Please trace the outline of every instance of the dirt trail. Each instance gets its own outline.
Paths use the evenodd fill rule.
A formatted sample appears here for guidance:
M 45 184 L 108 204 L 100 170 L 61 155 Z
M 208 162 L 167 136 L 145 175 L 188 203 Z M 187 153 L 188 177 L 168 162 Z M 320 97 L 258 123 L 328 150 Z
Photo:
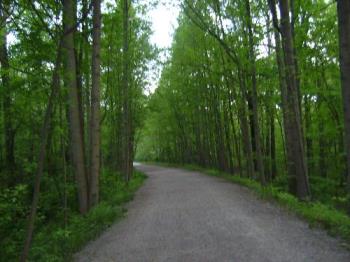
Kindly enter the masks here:
M 350 252 L 341 246 L 340 241 L 329 236 L 322 230 L 310 229 L 306 223 L 272 204 L 259 199 L 247 189 L 227 182 L 223 180 L 184 170 L 146 165 L 140 165 L 136 167 L 147 174 L 149 178 L 137 194 L 134 201 L 129 204 L 127 218 L 108 229 L 101 237 L 87 245 L 81 252 L 76 255 L 76 261 L 116 261 L 120 262 L 147 261 L 221 261 L 254 262 L 273 261 L 280 262 L 284 261 L 303 262 L 315 261 L 320 262 L 350 261 Z

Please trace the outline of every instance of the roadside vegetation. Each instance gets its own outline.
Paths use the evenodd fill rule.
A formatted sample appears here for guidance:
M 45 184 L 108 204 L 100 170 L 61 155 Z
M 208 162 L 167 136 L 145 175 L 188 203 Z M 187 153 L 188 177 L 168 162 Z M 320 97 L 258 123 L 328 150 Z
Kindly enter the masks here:
M 44 257 L 49 261 L 62 260 L 123 214 L 122 203 L 129 199 L 142 179 L 140 174 L 133 175 L 133 159 L 199 166 L 211 170 L 218 170 L 222 176 L 250 187 L 264 196 L 272 197 L 315 224 L 319 223 L 348 239 L 350 206 L 350 0 L 255 0 L 192 0 L 168 1 L 181 9 L 171 48 L 159 56 L 160 51 L 150 41 L 152 33 L 151 24 L 145 17 L 158 1 L 44 0 L 40 1 L 2 0 L 0 6 L 0 228 L 1 261 L 37 261 Z M 151 76 L 160 66 L 162 70 L 159 82 Z M 158 87 L 153 94 L 148 95 L 147 89 L 157 83 Z
M 157 50 L 149 41 L 151 34 L 150 22 L 143 18 L 149 4 L 134 3 L 129 0 L 118 1 L 82 0 L 46 1 L 0 0 L 0 247 L 0 261 L 66 261 L 77 250 L 123 214 L 123 204 L 132 197 L 133 193 L 143 180 L 143 176 L 133 172 L 133 162 L 135 133 L 142 125 L 142 111 L 147 100 L 145 93 L 148 86 L 149 63 L 157 57 Z
M 141 161 L 150 161 L 199 166 L 207 170 L 217 170 L 228 179 L 245 185 L 266 196 L 271 197 L 304 217 L 313 224 L 321 224 L 331 231 L 349 238 L 350 191 L 350 95 L 350 63 L 349 36 L 350 2 L 345 0 L 332 1 L 322 0 L 318 1 L 268 0 L 255 1 L 245 0 L 227 1 L 183 0 L 181 6 L 181 11 L 169 57 L 163 69 L 158 89 L 150 96 L 145 124 L 141 132 L 136 157 Z
M 100 203 L 90 210 L 87 214 L 83 215 L 78 213 L 74 204 L 76 200 L 72 186 L 67 191 L 66 207 L 59 208 L 58 193 L 49 179 L 42 182 L 48 190 L 43 193 L 38 208 L 38 218 L 35 225 L 35 232 L 31 250 L 29 254 L 28 261 L 68 261 L 72 259 L 72 255 L 91 240 L 95 238 L 107 228 L 114 223 L 123 217 L 127 210 L 124 206 L 127 202 L 133 199 L 134 194 L 143 183 L 146 177 L 145 175 L 139 172 L 135 171 L 128 185 L 121 175 L 108 170 L 104 170 L 101 175 L 100 196 Z M 23 245 L 23 239 L 25 235 L 26 213 L 29 194 L 27 186 L 19 186 L 11 190 L 7 190 L 1 193 L 0 198 L 0 206 L 2 213 L 2 218 L 0 221 L 0 232 L 2 237 L 0 241 L 1 251 L 0 261 L 17 261 Z M 59 187 L 64 186 L 60 182 Z

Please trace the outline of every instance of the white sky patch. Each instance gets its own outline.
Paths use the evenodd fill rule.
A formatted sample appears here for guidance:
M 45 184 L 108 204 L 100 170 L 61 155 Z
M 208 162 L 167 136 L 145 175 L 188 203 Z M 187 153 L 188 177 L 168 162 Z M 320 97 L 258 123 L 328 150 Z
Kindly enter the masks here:
M 151 61 L 152 69 L 149 75 L 149 85 L 146 89 L 146 94 L 152 94 L 158 86 L 160 78 L 162 67 L 162 62 L 165 62 L 168 56 L 168 51 L 172 45 L 173 37 L 174 32 L 178 25 L 177 19 L 180 11 L 180 8 L 178 4 L 174 4 L 171 0 L 162 0 L 155 6 L 150 8 L 148 13 L 147 18 L 151 21 L 153 34 L 150 39 L 151 44 L 157 47 L 162 50 L 159 56 L 158 61 Z
M 6 37 L 7 43 L 8 46 L 15 44 L 17 40 L 15 36 L 12 32 L 11 32 L 7 34 L 7 39 Z
M 149 15 L 151 19 L 152 23 L 152 28 L 154 32 L 151 38 L 151 43 L 156 45 L 160 48 L 170 48 L 172 43 L 172 36 L 177 25 L 177 18 L 179 14 L 179 7 L 175 6 L 172 6 L 168 3 L 161 3 L 150 11 Z

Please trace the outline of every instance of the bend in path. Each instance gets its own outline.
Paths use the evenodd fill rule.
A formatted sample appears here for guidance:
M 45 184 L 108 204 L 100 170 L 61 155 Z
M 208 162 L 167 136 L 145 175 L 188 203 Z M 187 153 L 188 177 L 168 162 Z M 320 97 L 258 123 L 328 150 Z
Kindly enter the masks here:
M 109 228 L 101 237 L 87 245 L 76 257 L 76 261 L 116 261 L 120 262 L 145 261 L 236 261 L 240 262 L 267 261 L 315 261 L 350 262 L 350 252 L 341 246 L 340 241 L 327 235 L 323 230 L 310 229 L 306 222 L 302 221 L 273 204 L 259 199 L 247 189 L 220 179 L 185 170 L 147 165 L 140 165 L 136 167 L 149 176 L 144 185 L 137 193 L 134 201 L 129 204 L 127 218 Z

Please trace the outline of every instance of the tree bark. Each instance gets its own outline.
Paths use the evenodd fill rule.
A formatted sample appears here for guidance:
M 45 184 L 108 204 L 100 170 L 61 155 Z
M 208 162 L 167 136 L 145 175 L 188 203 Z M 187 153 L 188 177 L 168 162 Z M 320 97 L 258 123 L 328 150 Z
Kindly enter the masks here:
M 339 49 L 340 63 L 341 81 L 343 100 L 344 119 L 345 131 L 345 144 L 347 156 L 346 160 L 347 166 L 347 189 L 350 194 L 350 15 L 350 2 L 347 0 L 338 0 L 337 3 L 338 16 L 339 36 Z M 349 214 L 350 212 L 350 204 L 349 206 Z
M 5 1 L 0 3 L 0 21 L 1 25 L 0 34 L 0 56 L 1 72 L 1 76 L 3 87 L 2 101 L 4 114 L 4 125 L 5 157 L 5 166 L 7 170 L 13 170 L 15 166 L 14 146 L 15 144 L 15 131 L 13 127 L 12 119 L 12 115 L 11 88 L 10 69 L 8 53 L 7 46 L 7 36 L 6 21 L 8 17 L 8 10 L 4 10 L 9 7 L 8 3 Z
M 275 130 L 275 118 L 276 112 L 275 114 L 275 109 L 272 109 L 272 112 L 270 118 L 270 139 L 270 143 L 271 149 L 270 147 L 271 163 L 271 177 L 272 181 L 277 175 L 276 158 L 276 149 Z M 273 106 L 275 106 L 274 104 Z
M 320 119 L 319 122 L 318 126 L 319 140 L 319 160 L 318 158 L 319 175 L 322 177 L 327 177 L 327 173 L 326 156 L 327 143 L 328 144 L 327 138 L 325 135 L 325 129 L 323 119 Z
M 131 116 L 131 95 L 129 81 L 129 0 L 123 0 L 123 81 L 123 124 L 124 122 L 123 131 L 124 135 L 123 136 L 123 170 L 127 183 L 131 177 L 132 169 L 132 139 L 131 135 L 132 131 L 131 124 L 132 117 Z
M 253 120 L 255 143 L 256 157 L 257 167 L 259 174 L 259 179 L 261 184 L 264 185 L 266 184 L 266 180 L 264 171 L 264 167 L 262 153 L 261 145 L 260 128 L 259 124 L 258 105 L 257 89 L 256 68 L 255 60 L 254 43 L 251 13 L 250 0 L 246 0 L 245 3 L 247 19 L 248 34 L 249 44 L 249 51 L 250 69 L 252 89 L 252 100 Z
M 281 25 L 282 43 L 284 54 L 284 66 L 286 82 L 287 83 L 286 88 L 287 103 L 285 109 L 288 122 L 290 139 L 287 139 L 287 150 L 290 155 L 288 163 L 288 171 L 290 179 L 290 191 L 295 194 L 300 199 L 306 200 L 310 197 L 310 193 L 304 147 L 304 141 L 302 133 L 302 128 L 300 118 L 299 103 L 299 99 L 298 95 L 296 73 L 292 33 L 289 13 L 290 13 L 288 0 L 280 0 Z
M 90 159 L 91 163 L 90 176 L 90 189 L 89 191 L 90 195 L 89 199 L 91 207 L 97 204 L 99 200 L 99 185 L 100 163 L 100 95 L 100 66 L 101 62 L 100 59 L 101 37 L 101 4 L 100 0 L 93 0 L 93 43 L 92 66 L 92 79 L 91 102 L 91 119 L 90 123 L 91 127 L 91 143 L 90 147 L 91 153 Z
M 63 38 L 64 71 L 64 80 L 65 86 L 68 90 L 69 110 L 69 120 L 71 136 L 71 147 L 74 169 L 77 185 L 79 204 L 79 211 L 83 214 L 88 211 L 88 188 L 86 175 L 84 153 L 83 140 L 81 126 L 78 94 L 76 72 L 76 64 L 74 50 L 74 30 L 71 29 L 75 27 L 75 0 L 63 0 L 63 21 L 65 34 Z
M 84 133 L 83 135 L 84 141 L 84 145 L 86 164 L 88 172 L 87 177 L 91 176 L 90 175 L 90 144 L 91 138 L 90 133 L 91 129 L 89 125 L 91 117 L 91 103 L 90 98 L 91 94 L 90 81 L 90 69 L 91 69 L 89 61 L 90 53 L 89 34 L 90 36 L 89 25 L 89 20 L 85 19 L 82 23 L 82 30 L 81 45 L 82 53 L 82 77 L 84 80 L 83 92 L 82 94 L 84 106 L 82 107 L 86 110 L 81 110 L 84 112 L 83 119 L 84 126 L 89 127 L 84 129 Z M 90 1 L 86 0 L 82 0 L 82 13 L 86 15 L 89 11 L 89 5 L 88 7 Z
M 268 171 L 264 171 L 266 176 L 271 182 L 275 178 L 276 174 L 276 149 L 275 132 L 275 128 L 276 104 L 273 100 L 274 93 L 274 89 L 271 88 L 267 93 L 266 112 L 267 124 L 266 147 L 266 155 L 268 159 L 267 163 Z M 270 56 L 272 56 L 272 40 L 271 35 L 273 31 L 274 33 L 274 28 L 271 24 L 271 19 L 268 8 L 265 13 L 266 19 L 268 34 L 267 32 L 268 54 Z M 276 46 L 277 46 L 277 40 L 275 42 Z
M 314 169 L 313 151 L 313 142 L 312 138 L 309 134 L 311 127 L 312 120 L 311 117 L 311 106 L 310 104 L 311 102 L 308 96 L 306 95 L 304 98 L 304 105 L 305 109 L 304 118 L 305 123 L 306 145 L 306 154 L 308 166 L 308 172 L 311 173 L 312 173 Z

